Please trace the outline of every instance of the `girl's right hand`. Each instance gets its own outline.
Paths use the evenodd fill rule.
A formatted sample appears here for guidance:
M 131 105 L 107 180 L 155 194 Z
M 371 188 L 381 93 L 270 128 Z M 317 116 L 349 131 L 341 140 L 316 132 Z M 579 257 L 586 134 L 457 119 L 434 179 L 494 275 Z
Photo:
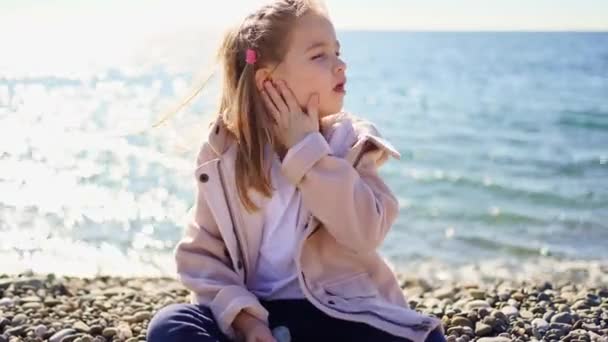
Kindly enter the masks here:
M 285 81 L 278 79 L 276 87 L 271 81 L 265 81 L 261 94 L 266 107 L 276 120 L 278 128 L 279 139 L 287 150 L 296 144 L 305 137 L 309 133 L 319 131 L 319 117 L 318 119 L 319 98 L 319 94 L 312 94 L 309 99 L 305 109 L 300 107 L 294 94 Z
M 275 338 L 273 337 L 272 333 L 267 325 L 259 321 L 258 323 L 251 327 L 249 331 L 244 332 L 246 342 L 277 342 Z
M 266 323 L 260 320 L 244 311 L 241 311 L 237 316 L 233 324 L 238 336 L 244 338 L 244 342 L 277 342 L 269 328 Z

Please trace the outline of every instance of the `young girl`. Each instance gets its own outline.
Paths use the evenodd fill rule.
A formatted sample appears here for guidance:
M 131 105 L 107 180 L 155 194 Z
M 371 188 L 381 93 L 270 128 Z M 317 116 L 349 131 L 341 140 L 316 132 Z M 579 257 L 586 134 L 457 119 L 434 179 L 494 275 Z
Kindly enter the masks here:
M 345 94 L 345 64 L 339 57 L 340 47 L 332 24 L 323 6 L 310 0 L 278 0 L 249 15 L 240 26 L 225 36 L 219 53 L 224 73 L 223 91 L 218 116 L 211 126 L 210 135 L 200 150 L 195 171 L 196 198 L 185 233 L 175 250 L 179 279 L 192 292 L 192 303 L 167 306 L 156 314 L 148 327 L 148 340 L 153 342 L 184 341 L 229 341 L 266 342 L 275 341 L 271 330 L 282 325 L 287 328 L 292 341 L 444 341 L 440 320 L 420 314 L 409 308 L 393 273 L 376 251 L 398 214 L 398 201 L 378 175 L 378 168 L 390 156 L 400 157 L 398 153 L 380 137 L 373 125 L 341 111 Z

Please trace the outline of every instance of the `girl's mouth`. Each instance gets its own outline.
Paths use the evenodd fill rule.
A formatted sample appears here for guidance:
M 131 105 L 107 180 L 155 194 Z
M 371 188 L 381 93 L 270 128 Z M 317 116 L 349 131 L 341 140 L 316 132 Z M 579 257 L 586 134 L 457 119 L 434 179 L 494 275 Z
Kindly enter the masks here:
M 335 86 L 333 90 L 336 92 L 343 94 L 346 92 L 345 87 L 345 82 L 342 82 Z

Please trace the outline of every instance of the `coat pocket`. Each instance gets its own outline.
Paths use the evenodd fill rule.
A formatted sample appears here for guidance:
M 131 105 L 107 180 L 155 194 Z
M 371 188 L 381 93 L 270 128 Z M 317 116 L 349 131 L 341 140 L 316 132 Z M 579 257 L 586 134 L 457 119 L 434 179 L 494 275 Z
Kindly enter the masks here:
M 340 297 L 346 299 L 355 299 L 374 298 L 379 296 L 379 291 L 369 276 L 366 272 L 358 272 L 360 273 L 351 274 L 332 279 L 322 283 L 321 285 L 327 295 Z

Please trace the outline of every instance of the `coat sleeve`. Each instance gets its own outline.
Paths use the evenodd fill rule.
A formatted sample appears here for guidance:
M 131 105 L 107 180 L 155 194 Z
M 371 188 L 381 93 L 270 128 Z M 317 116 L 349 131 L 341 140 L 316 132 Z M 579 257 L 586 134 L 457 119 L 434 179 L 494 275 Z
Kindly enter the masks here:
M 378 174 L 378 167 L 383 164 L 392 153 L 389 149 L 384 147 L 380 137 L 366 136 L 355 144 L 344 158 L 333 156 L 326 140 L 319 132 L 309 134 L 301 141 L 290 149 L 282 162 L 282 169 L 287 178 L 301 191 L 305 207 L 319 220 L 338 242 L 358 253 L 366 253 L 376 250 L 381 244 L 398 214 L 399 206 L 397 199 Z
M 268 324 L 268 312 L 260 303 L 256 296 L 247 289 L 240 277 L 234 270 L 216 221 L 208 205 L 204 194 L 197 182 L 194 206 L 188 212 L 184 234 L 174 249 L 178 278 L 183 285 L 192 292 L 192 303 L 203 304 L 209 306 L 222 332 L 231 338 L 235 338 L 235 332 L 231 325 L 238 313 L 243 310 Z

